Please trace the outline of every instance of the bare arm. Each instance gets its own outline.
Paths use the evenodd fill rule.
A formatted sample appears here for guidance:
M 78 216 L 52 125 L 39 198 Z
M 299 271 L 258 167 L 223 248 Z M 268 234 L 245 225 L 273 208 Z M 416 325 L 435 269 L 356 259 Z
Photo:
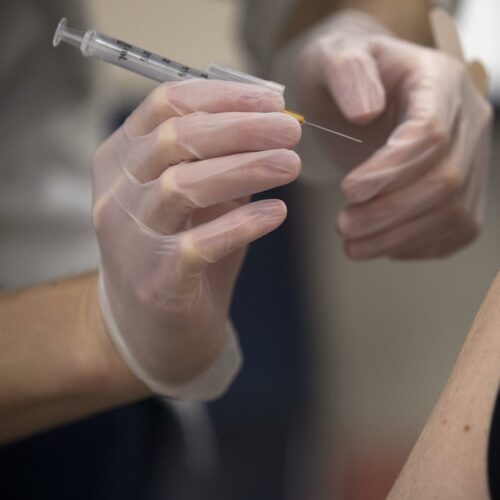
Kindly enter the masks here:
M 487 483 L 487 453 L 491 421 L 499 386 L 500 372 L 500 277 L 499 273 L 476 318 L 448 383 L 388 498 L 402 500 L 409 499 L 438 498 L 442 500 L 489 499 Z
M 97 295 L 97 275 L 93 274 L 56 283 L 48 284 L 22 291 L 0 294 L 0 443 L 4 443 L 90 415 L 147 396 L 149 391 L 133 376 L 115 350 L 106 333 L 99 310 Z

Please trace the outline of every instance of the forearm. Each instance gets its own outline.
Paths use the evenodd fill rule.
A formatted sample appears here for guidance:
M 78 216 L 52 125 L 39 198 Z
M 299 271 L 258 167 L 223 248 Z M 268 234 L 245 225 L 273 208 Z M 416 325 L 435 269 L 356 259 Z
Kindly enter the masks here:
M 149 392 L 130 372 L 110 342 L 100 316 L 97 295 L 97 275 L 93 274 L 29 289 L 0 295 L 0 443 L 9 441 L 56 426 L 147 396 Z
M 499 386 L 500 368 L 500 273 L 476 318 L 449 381 L 390 495 L 390 499 L 410 499 L 433 498 L 456 500 L 473 498 L 479 500 L 489 498 L 487 483 L 487 450 L 493 410 Z
M 400 38 L 426 45 L 432 45 L 432 37 L 428 20 L 429 3 L 424 0 L 331 0 L 327 1 L 321 0 L 300 0 L 292 11 L 287 23 L 283 30 L 280 45 L 285 45 L 294 38 L 319 22 L 329 14 L 348 9 L 355 9 L 369 14 Z

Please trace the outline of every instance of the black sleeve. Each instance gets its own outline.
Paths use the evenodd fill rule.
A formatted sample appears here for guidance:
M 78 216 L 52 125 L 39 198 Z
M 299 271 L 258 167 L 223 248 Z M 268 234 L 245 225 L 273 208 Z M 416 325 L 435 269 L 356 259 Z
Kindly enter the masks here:
M 156 400 L 152 399 L 107 412 L 0 448 L 0 500 L 108 500 L 112 499 L 129 500 L 157 500 L 163 497 L 158 493 L 167 490 L 174 481 L 170 476 L 176 472 L 176 461 L 180 461 L 181 454 L 179 437 L 180 433 L 176 419 Z M 166 498 L 180 498 L 175 496 Z
M 488 453 L 488 477 L 490 493 L 493 500 L 500 500 L 500 391 L 499 393 L 496 402 L 491 426 Z

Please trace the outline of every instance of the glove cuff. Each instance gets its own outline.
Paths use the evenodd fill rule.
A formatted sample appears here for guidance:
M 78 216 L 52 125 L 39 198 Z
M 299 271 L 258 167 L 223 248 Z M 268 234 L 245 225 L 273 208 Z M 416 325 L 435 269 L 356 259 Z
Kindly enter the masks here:
M 242 365 L 242 355 L 237 336 L 231 323 L 227 321 L 224 337 L 224 347 L 221 353 L 208 369 L 194 379 L 184 384 L 169 384 L 153 379 L 137 362 L 125 343 L 112 314 L 106 291 L 102 273 L 99 273 L 99 280 L 98 295 L 103 318 L 110 337 L 122 358 L 133 374 L 147 386 L 154 394 L 165 397 L 183 400 L 206 401 L 216 399 L 225 393 L 238 373 Z

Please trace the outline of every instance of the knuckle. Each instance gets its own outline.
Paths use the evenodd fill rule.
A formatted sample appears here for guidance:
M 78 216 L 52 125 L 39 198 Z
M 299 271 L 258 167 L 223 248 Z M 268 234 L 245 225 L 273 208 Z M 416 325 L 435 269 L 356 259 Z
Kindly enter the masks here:
M 159 120 L 163 117 L 168 106 L 168 95 L 167 86 L 161 85 L 152 91 L 149 97 L 149 105 L 154 116 Z
M 155 109 L 159 110 L 163 110 L 168 104 L 171 92 L 170 88 L 171 84 L 169 82 L 162 84 L 155 88 L 150 94 L 151 104 Z
M 202 248 L 194 241 L 194 239 L 190 233 L 186 232 L 179 236 L 179 251 L 181 266 L 183 270 L 195 268 L 205 263 L 209 262 L 209 259 L 203 256 Z
M 180 190 L 177 182 L 175 168 L 170 166 L 161 176 L 160 181 L 161 194 L 163 199 L 176 199 L 179 195 Z
M 164 151 L 168 151 L 169 149 L 173 148 L 178 144 L 180 132 L 180 124 L 178 118 L 171 118 L 159 126 L 156 131 L 156 138 L 157 146 L 160 150 Z
M 165 110 L 168 110 L 171 115 L 176 116 L 183 116 L 188 112 L 194 111 L 187 104 L 188 96 L 203 91 L 198 86 L 207 82 L 194 79 L 190 80 L 187 80 L 175 82 L 167 82 L 160 87 L 162 90 L 162 105 Z
M 180 116 L 182 114 L 179 109 L 179 91 L 177 90 L 183 82 L 166 82 L 152 91 L 148 99 L 150 108 L 153 115 L 156 119 L 156 123 L 160 123 L 164 121 L 167 115 L 172 115 L 172 114 Z
M 170 167 L 161 175 L 160 182 L 161 197 L 164 203 L 173 206 L 178 210 L 192 205 L 189 199 L 186 195 L 186 189 L 181 184 L 178 179 L 176 167 Z

